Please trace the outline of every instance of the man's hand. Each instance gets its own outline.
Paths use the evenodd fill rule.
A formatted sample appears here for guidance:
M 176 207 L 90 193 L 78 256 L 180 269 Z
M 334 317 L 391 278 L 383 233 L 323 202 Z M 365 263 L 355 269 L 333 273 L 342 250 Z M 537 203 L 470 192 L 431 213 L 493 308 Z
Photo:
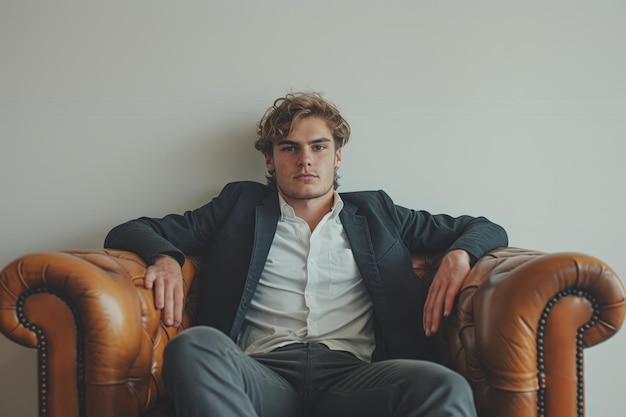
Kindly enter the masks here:
M 167 255 L 158 255 L 153 264 L 147 268 L 146 274 L 144 280 L 144 287 L 147 289 L 154 289 L 154 294 L 155 306 L 162 311 L 163 323 L 168 326 L 179 326 L 182 320 L 183 300 L 183 283 L 181 267 L 175 259 Z
M 442 260 L 441 264 L 430 286 L 428 295 L 424 306 L 423 323 L 424 329 L 426 336 L 430 336 L 434 334 L 438 331 L 442 317 L 447 317 L 451 314 L 455 298 L 465 278 L 468 274 L 470 270 L 470 256 L 465 250 L 454 250 L 447 253 Z

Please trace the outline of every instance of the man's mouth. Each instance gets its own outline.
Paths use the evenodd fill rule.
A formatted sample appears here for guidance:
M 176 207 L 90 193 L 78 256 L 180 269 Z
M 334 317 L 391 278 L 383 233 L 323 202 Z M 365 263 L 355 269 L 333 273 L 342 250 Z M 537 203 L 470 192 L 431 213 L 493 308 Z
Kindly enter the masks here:
M 299 180 L 312 180 L 316 178 L 317 178 L 317 176 L 313 174 L 309 173 L 304 173 L 297 175 L 295 178 Z

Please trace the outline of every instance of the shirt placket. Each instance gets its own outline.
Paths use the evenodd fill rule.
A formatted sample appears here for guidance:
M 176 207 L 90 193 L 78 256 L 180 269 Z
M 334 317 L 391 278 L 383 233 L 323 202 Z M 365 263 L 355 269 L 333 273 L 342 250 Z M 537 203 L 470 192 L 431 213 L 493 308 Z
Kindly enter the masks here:
M 305 303 L 308 309 L 307 322 L 307 334 L 309 338 L 314 338 L 319 336 L 319 328 L 320 312 L 318 306 L 318 296 L 320 288 L 320 282 L 321 278 L 319 260 L 321 249 L 322 240 L 318 238 L 320 230 L 325 225 L 321 224 L 310 236 L 309 243 L 309 251 L 307 259 L 307 280 L 305 288 Z

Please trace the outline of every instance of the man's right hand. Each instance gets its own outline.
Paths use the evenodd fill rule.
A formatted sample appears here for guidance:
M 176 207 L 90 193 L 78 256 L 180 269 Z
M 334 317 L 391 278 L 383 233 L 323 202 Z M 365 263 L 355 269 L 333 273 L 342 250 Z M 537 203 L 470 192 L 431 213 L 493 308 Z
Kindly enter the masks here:
M 143 286 L 147 289 L 154 289 L 154 299 L 156 308 L 162 310 L 162 318 L 165 325 L 178 327 L 181 324 L 183 307 L 183 284 L 182 271 L 178 262 L 173 258 L 167 255 L 158 255 L 152 265 L 147 268 Z

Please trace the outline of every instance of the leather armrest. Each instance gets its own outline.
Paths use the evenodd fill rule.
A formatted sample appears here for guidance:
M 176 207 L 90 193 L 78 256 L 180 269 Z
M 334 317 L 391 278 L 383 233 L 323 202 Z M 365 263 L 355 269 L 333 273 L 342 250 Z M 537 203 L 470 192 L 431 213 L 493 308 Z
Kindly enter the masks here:
M 31 254 L 17 259 L 6 267 L 0 276 L 0 331 L 16 342 L 39 350 L 39 407 L 50 417 L 77 416 L 85 411 L 88 416 L 138 416 L 164 394 L 160 376 L 162 350 L 167 340 L 180 330 L 161 326 L 160 312 L 154 308 L 152 291 L 142 288 L 146 265 L 137 255 L 128 252 L 109 250 L 93 250 Z M 194 262 L 188 262 L 183 270 L 187 282 L 186 293 L 197 266 Z M 189 324 L 190 315 L 187 311 L 182 328 Z
M 579 415 L 584 406 L 582 393 L 583 377 L 582 349 L 604 341 L 619 329 L 626 313 L 626 297 L 622 283 L 613 271 L 601 261 L 587 255 L 572 253 L 551 254 L 512 248 L 497 249 L 479 260 L 464 283 L 459 296 L 456 316 L 447 322 L 445 331 L 452 366 L 468 378 L 474 389 L 478 409 L 481 416 Z

